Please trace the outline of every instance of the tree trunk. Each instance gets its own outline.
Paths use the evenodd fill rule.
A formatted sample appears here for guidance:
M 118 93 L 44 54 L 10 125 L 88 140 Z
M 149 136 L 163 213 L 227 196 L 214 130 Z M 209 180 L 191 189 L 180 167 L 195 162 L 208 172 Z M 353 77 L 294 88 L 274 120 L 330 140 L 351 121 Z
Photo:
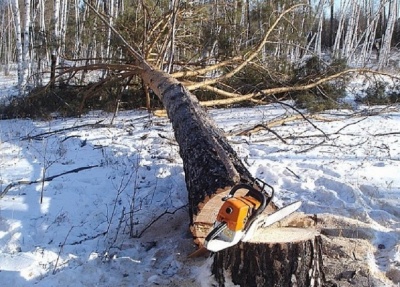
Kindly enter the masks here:
M 31 13 L 31 1 L 29 0 L 25 0 L 24 3 L 25 11 L 24 15 L 24 19 L 23 40 L 23 49 L 22 53 L 23 69 L 23 73 L 24 83 L 26 83 L 30 73 L 31 60 L 30 57 L 30 42 Z
M 163 102 L 173 126 L 176 139 L 180 147 L 180 155 L 183 161 L 183 165 L 185 173 L 185 179 L 189 194 L 189 210 L 191 223 L 193 223 L 193 217 L 198 213 L 199 209 L 198 205 L 204 201 L 206 197 L 215 194 L 218 189 L 224 189 L 233 185 L 238 182 L 249 183 L 254 179 L 238 157 L 236 153 L 228 143 L 221 129 L 217 128 L 214 122 L 200 105 L 196 97 L 188 91 L 177 80 L 162 72 L 154 69 L 142 61 L 137 63 L 141 70 L 142 79 L 160 98 Z M 234 177 L 239 174 L 239 178 Z
M 60 0 L 54 0 L 53 13 L 52 23 L 53 23 L 52 47 L 51 56 L 51 68 L 50 77 L 51 87 L 54 88 L 55 84 L 56 71 L 56 67 L 58 63 L 58 58 L 60 43 L 60 32 L 59 28 L 60 16 Z
M 12 0 L 11 2 L 14 19 L 15 30 L 16 48 L 17 72 L 18 70 L 18 86 L 19 94 L 23 94 L 25 82 L 27 80 L 24 78 L 25 72 L 24 74 L 23 55 L 22 39 L 21 34 L 22 33 L 21 26 L 20 11 L 19 7 L 18 0 Z
M 397 17 L 397 11 L 398 9 L 397 0 L 391 0 L 389 3 L 388 19 L 386 23 L 386 28 L 383 35 L 382 36 L 382 43 L 381 48 L 379 52 L 379 56 L 378 69 L 380 70 L 384 67 L 388 65 L 389 61 L 390 52 L 391 48 L 391 44 L 394 30 L 395 24 Z

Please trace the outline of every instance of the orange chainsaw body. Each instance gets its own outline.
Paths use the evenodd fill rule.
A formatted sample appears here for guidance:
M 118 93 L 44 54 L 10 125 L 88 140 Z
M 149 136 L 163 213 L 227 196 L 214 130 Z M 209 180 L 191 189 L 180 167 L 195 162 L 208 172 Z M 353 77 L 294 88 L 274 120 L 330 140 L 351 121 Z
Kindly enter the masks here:
M 226 222 L 227 226 L 230 230 L 235 231 L 243 230 L 249 217 L 253 209 L 258 209 L 261 204 L 262 203 L 250 196 L 242 196 L 240 197 L 233 197 L 226 200 L 220 209 L 216 219 L 220 222 Z

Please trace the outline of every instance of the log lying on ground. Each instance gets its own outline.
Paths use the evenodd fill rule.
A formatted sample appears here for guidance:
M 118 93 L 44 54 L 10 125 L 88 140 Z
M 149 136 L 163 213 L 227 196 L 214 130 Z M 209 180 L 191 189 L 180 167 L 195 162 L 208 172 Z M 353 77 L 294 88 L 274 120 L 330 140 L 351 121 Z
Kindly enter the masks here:
M 150 70 L 146 73 L 146 67 L 142 65 L 143 73 L 149 76 L 145 82 L 151 83 L 153 88 L 161 97 L 166 108 L 174 129 L 176 139 L 180 148 L 180 155 L 183 161 L 186 184 L 189 194 L 189 212 L 193 235 L 199 239 L 206 237 L 203 228 L 212 225 L 221 204 L 220 198 L 218 204 L 209 209 L 205 208 L 209 200 L 218 192 L 222 191 L 227 192 L 234 184 L 241 183 L 251 184 L 254 180 L 234 150 L 228 143 L 226 138 L 221 130 L 217 128 L 214 122 L 202 108 L 196 98 L 181 85 L 158 71 Z M 282 287 L 291 286 L 323 286 L 319 282 L 324 282 L 320 246 L 322 240 L 317 235 L 300 241 L 276 243 L 260 242 L 256 244 L 250 242 L 235 246 L 216 255 L 214 266 L 214 275 L 223 287 L 225 273 L 220 271 L 231 268 L 231 276 L 238 276 L 233 279 L 235 283 L 244 286 L 278 286 Z M 238 270 L 246 265 L 247 273 L 252 275 L 244 278 L 235 274 L 243 274 Z M 263 260 L 258 259 L 255 254 L 263 254 Z M 277 258 L 274 253 L 286 255 Z M 299 256 L 306 258 L 298 261 Z M 290 281 L 282 281 L 287 277 Z M 284 254 L 284 249 L 290 252 Z M 195 221 L 201 224 L 196 226 Z

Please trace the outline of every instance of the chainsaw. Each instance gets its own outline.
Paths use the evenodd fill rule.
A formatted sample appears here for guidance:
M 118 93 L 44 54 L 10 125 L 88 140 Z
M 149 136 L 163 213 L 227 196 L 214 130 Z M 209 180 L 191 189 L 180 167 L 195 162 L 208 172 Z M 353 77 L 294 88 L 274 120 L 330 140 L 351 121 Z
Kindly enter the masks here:
M 223 203 L 219 211 L 215 222 L 213 228 L 205 238 L 205 246 L 209 251 L 216 252 L 225 249 L 234 245 L 241 241 L 245 241 L 250 240 L 257 229 L 268 226 L 283 219 L 298 209 L 301 205 L 301 201 L 294 202 L 268 215 L 262 213 L 271 201 L 274 195 L 274 190 L 272 186 L 257 178 L 253 185 L 243 184 L 235 185 L 230 191 L 228 195 L 222 198 Z M 238 190 L 244 190 L 248 192 L 244 195 L 234 196 Z M 266 186 L 271 190 L 270 194 L 267 193 Z M 259 190 L 254 187 L 258 182 Z

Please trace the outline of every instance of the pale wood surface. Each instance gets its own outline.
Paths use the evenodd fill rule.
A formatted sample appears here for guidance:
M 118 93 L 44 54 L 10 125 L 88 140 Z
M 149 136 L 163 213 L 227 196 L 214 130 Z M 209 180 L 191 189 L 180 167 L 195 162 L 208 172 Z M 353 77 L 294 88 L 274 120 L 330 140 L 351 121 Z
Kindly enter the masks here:
M 307 228 L 285 227 L 277 227 L 273 228 L 261 228 L 257 230 L 252 238 L 247 242 L 256 243 L 292 243 L 304 241 L 311 239 L 314 239 L 314 237 L 319 235 L 319 231 L 314 228 Z

